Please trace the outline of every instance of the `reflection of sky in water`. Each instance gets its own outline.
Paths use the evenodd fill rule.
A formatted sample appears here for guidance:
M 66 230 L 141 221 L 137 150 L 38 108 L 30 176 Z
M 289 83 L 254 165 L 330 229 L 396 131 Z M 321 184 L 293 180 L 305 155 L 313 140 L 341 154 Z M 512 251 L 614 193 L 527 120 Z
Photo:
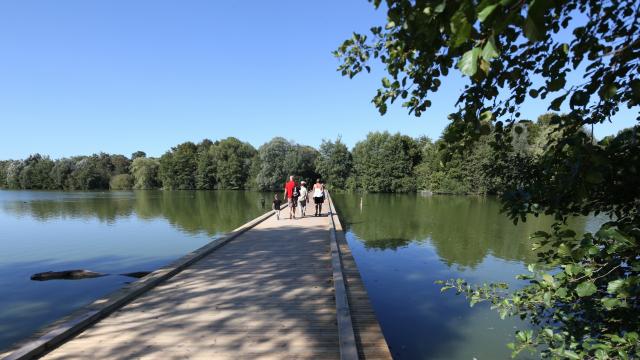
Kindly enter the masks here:
M 526 223 L 515 226 L 504 216 L 499 214 L 500 203 L 493 198 L 446 196 L 423 197 L 414 195 L 368 194 L 333 194 L 341 218 L 347 230 L 347 238 L 384 333 L 395 357 L 399 359 L 510 359 L 510 351 L 505 345 L 513 340 L 514 330 L 528 326 L 518 319 L 500 320 L 498 314 L 486 304 L 479 304 L 471 308 L 463 296 L 456 296 L 454 292 L 440 293 L 440 286 L 433 281 L 462 277 L 472 283 L 505 282 L 517 287 L 524 283 L 514 280 L 517 274 L 526 273 L 526 263 L 536 260 L 528 236 L 536 230 L 548 228 L 553 221 L 548 218 L 532 218 Z M 570 223 L 577 230 L 594 228 L 599 220 L 572 219 Z M 532 355 L 524 354 L 520 359 Z
M 29 335 L 38 328 L 65 315 L 97 298 L 116 290 L 127 282 L 135 280 L 118 274 L 137 271 L 151 271 L 207 243 L 217 235 L 231 230 L 265 211 L 258 205 L 260 194 L 249 192 L 109 192 L 52 192 L 0 191 L 0 327 L 0 350 Z M 112 275 L 92 279 L 74 280 L 31 281 L 30 276 L 37 272 L 69 270 L 86 269 Z M 220 215 L 222 208 L 230 210 Z

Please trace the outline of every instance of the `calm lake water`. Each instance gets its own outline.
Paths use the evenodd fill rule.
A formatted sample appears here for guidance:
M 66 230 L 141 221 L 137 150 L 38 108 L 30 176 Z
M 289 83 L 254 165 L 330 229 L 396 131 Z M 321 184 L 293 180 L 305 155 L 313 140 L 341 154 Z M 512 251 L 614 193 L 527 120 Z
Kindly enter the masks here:
M 118 274 L 156 269 L 263 213 L 260 193 L 236 191 L 200 192 L 196 191 L 66 192 L 0 191 L 0 349 L 29 336 L 33 331 L 114 290 L 133 279 Z M 417 195 L 333 194 L 355 258 L 388 342 L 396 359 L 508 359 L 510 354 L 505 344 L 511 341 L 515 328 L 527 325 L 512 319 L 503 321 L 483 304 L 470 309 L 464 298 L 451 293 L 441 294 L 435 280 L 462 277 L 474 282 L 503 281 L 516 285 L 514 275 L 526 272 L 526 264 L 535 260 L 528 234 L 551 225 L 550 219 L 537 218 L 516 227 L 504 216 L 499 214 L 499 203 L 492 198 L 442 196 L 424 197 Z M 30 281 L 30 275 L 39 272 L 80 268 L 111 274 L 100 278 L 77 280 Z M 590 220 L 578 219 L 571 224 L 577 230 L 590 229 Z
M 502 281 L 515 286 L 522 286 L 513 278 L 518 274 L 527 272 L 526 264 L 535 261 L 535 255 L 531 250 L 529 235 L 537 230 L 548 228 L 552 221 L 548 218 L 533 218 L 515 227 L 504 215 L 499 214 L 500 204 L 495 198 L 485 197 L 399 195 L 387 194 L 332 194 L 347 234 L 347 238 L 386 339 L 396 359 L 510 359 L 510 351 L 505 344 L 511 342 L 516 328 L 526 328 L 527 324 L 515 319 L 500 320 L 497 314 L 483 303 L 470 308 L 463 296 L 456 296 L 454 292 L 441 293 L 434 281 L 455 278 L 464 278 L 475 283 Z M 575 230 L 594 229 L 596 220 L 574 219 L 570 224 Z

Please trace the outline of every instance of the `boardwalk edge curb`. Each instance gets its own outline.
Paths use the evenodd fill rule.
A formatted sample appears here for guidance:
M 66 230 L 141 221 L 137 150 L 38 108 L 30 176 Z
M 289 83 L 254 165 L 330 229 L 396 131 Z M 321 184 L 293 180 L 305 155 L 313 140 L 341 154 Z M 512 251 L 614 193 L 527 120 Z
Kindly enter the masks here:
M 18 347 L 4 354 L 3 360 L 18 360 L 35 359 L 51 351 L 90 326 L 114 312 L 149 290 L 179 273 L 183 270 L 250 229 L 272 216 L 275 212 L 269 211 L 264 214 L 244 224 L 230 232 L 183 256 L 168 265 L 161 268 L 138 280 L 127 285 L 103 298 L 97 300 L 75 312 L 62 322 L 46 329 L 44 334 L 30 340 Z
M 341 360 L 349 360 L 358 359 L 358 351 L 349 304 L 340 251 L 337 241 L 336 228 L 336 222 L 339 222 L 333 201 L 327 190 L 329 202 L 330 210 L 329 216 L 331 221 L 330 238 L 331 258 L 333 273 L 333 278 L 335 293 L 336 308 L 340 356 Z

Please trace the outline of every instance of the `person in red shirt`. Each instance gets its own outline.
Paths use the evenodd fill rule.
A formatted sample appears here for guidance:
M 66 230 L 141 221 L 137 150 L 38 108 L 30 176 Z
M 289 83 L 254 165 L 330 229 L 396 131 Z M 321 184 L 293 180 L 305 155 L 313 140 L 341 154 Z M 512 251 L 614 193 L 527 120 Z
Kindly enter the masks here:
M 295 207 L 293 204 L 295 200 L 294 199 L 294 190 L 296 186 L 294 179 L 294 176 L 290 176 L 289 180 L 285 185 L 285 196 L 287 199 L 289 210 L 290 216 L 290 220 L 291 218 L 295 219 Z

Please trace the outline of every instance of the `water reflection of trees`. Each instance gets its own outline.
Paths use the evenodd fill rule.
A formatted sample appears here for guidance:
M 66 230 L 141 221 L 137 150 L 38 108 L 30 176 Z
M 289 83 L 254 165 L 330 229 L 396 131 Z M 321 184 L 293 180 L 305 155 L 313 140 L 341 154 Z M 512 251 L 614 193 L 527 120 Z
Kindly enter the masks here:
M 189 233 L 205 232 L 212 234 L 231 231 L 236 227 L 266 211 L 260 204 L 261 193 L 245 191 L 135 191 L 129 192 L 95 193 L 60 193 L 56 196 L 44 196 L 27 201 L 19 200 L 14 201 L 8 200 L 3 202 L 3 211 L 20 216 L 29 216 L 42 222 L 57 219 L 97 219 L 102 222 L 113 223 L 119 218 L 135 216 L 144 219 L 166 219 L 173 225 Z
M 65 197 L 61 196 L 38 198 L 27 201 L 12 201 L 8 200 L 3 203 L 3 211 L 21 216 L 30 216 L 38 220 L 45 221 L 52 219 L 90 219 L 95 218 L 101 221 L 112 222 L 120 217 L 129 217 L 133 211 L 134 199 L 129 196 L 125 197 L 119 194 L 114 194 L 110 196 L 101 193 L 97 193 L 86 192 L 84 197 L 73 196 Z
M 500 203 L 493 197 L 437 196 L 426 197 L 417 195 L 371 194 L 334 194 L 338 209 L 348 228 L 369 248 L 394 250 L 412 243 L 430 242 L 442 260 L 449 265 L 454 264 L 473 267 L 477 265 L 489 254 L 507 260 L 531 262 L 535 260 L 535 255 L 531 250 L 532 242 L 528 235 L 540 229 L 549 228 L 553 220 L 547 217 L 531 218 L 515 227 L 504 215 L 499 214 Z M 584 219 L 574 219 L 572 225 L 576 229 L 584 229 Z

